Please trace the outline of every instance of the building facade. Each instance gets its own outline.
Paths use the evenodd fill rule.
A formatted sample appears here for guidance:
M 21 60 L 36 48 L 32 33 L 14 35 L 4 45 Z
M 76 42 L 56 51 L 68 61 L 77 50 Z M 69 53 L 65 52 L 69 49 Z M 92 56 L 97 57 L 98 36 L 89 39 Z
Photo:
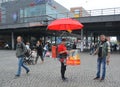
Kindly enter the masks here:
M 55 1 L 53 0 L 0 0 L 0 40 L 4 40 L 4 42 L 8 42 L 12 45 L 11 46 L 13 50 L 15 46 L 15 40 L 18 35 L 19 35 L 23 36 L 26 40 L 26 42 L 29 38 L 29 42 L 32 38 L 42 38 L 48 35 L 49 36 L 48 32 L 46 32 L 46 28 L 49 21 L 55 20 L 57 18 L 64 18 L 72 15 L 67 14 L 70 13 L 68 12 L 70 11 Z
M 64 7 L 58 3 L 53 0 L 5 0 L 5 1 L 3 0 L 3 2 L 1 2 L 1 9 L 0 7 L 1 19 L 0 24 L 11 24 L 16 23 L 31 22 L 41 21 L 42 22 L 46 20 L 52 20 L 57 18 L 66 17 L 67 15 L 58 13 L 65 13 L 70 11 L 68 10 Z M 58 14 L 60 14 L 59 15 L 55 15 Z
M 89 12 L 82 7 L 74 7 L 69 10 L 73 13 L 75 18 L 83 17 L 90 16 Z

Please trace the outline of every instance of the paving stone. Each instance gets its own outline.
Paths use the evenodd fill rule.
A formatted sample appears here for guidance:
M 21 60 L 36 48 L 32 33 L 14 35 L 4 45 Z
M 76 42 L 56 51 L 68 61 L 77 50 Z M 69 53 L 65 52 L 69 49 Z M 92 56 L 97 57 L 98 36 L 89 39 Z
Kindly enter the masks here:
M 31 65 L 27 66 L 30 68 L 30 72 L 27 76 L 24 69 L 22 69 L 22 73 L 20 77 L 15 79 L 14 77 L 17 70 L 17 59 L 15 56 L 15 51 L 0 50 L 0 87 L 119 87 L 120 85 L 120 54 L 112 54 L 111 57 L 111 61 L 109 66 L 107 66 L 107 72 L 105 82 L 95 81 L 93 79 L 96 75 L 96 64 L 97 56 L 88 55 L 90 54 L 88 53 L 81 53 L 81 65 L 79 66 L 67 66 L 66 77 L 68 77 L 68 81 L 67 82 L 63 82 L 61 79 L 60 70 L 60 64 L 58 60 L 56 59 L 49 58 L 45 58 L 45 62 L 43 64 L 39 63 L 42 61 L 39 59 L 37 64 L 35 65 Z

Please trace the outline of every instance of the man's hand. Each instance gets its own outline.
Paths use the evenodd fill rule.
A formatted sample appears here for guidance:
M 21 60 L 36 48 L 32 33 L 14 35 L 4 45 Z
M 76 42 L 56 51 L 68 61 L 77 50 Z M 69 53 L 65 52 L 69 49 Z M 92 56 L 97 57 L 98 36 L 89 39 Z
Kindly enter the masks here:
M 93 55 L 96 55 L 96 52 L 94 52 Z
M 64 52 L 69 53 L 69 51 L 67 50 Z
M 71 50 L 68 52 L 72 53 L 70 52 L 75 52 L 75 50 Z
M 67 53 L 70 51 L 66 50 L 61 52 L 60 53 L 60 54 Z
M 110 59 L 108 57 L 106 63 L 107 61 L 107 65 L 109 65 L 110 61 Z
M 98 47 L 93 54 L 94 55 L 96 55 L 98 52 Z
M 110 62 L 110 53 L 108 53 L 107 58 L 107 62 L 106 60 L 108 66 Z

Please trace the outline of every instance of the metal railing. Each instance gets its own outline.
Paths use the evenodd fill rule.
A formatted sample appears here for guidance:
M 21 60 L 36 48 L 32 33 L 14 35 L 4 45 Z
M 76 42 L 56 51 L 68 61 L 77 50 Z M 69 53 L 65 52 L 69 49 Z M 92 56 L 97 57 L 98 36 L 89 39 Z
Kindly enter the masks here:
M 110 15 L 115 15 L 120 14 L 120 7 L 116 8 L 113 8 L 101 9 L 89 10 L 87 11 L 90 16 L 97 16 Z M 84 18 L 84 15 L 83 16 Z
M 83 10 L 76 12 L 79 14 L 76 14 L 72 12 L 59 13 L 55 14 L 47 14 L 52 16 L 55 15 L 56 15 L 55 19 L 60 18 L 59 14 L 60 15 L 64 15 L 64 17 L 67 17 L 72 18 L 76 17 L 76 15 L 79 17 L 85 17 L 94 16 L 98 16 L 111 15 L 116 15 L 120 14 L 120 7 L 116 7 L 118 8 L 111 8 L 101 9 L 87 10 Z M 63 17 L 62 16 L 62 18 L 63 18 Z

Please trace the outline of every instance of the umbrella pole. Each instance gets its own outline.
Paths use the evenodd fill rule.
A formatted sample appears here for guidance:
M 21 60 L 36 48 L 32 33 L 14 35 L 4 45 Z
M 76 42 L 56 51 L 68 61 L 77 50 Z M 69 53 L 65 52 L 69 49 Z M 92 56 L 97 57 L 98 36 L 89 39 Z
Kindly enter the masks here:
M 59 36 L 61 37 L 67 32 L 65 31 Z
M 57 45 L 56 41 L 57 41 L 56 30 L 55 32 L 55 47 Z
M 81 52 L 83 52 L 83 43 L 84 45 L 83 38 L 84 38 L 83 33 L 83 28 L 81 31 Z

